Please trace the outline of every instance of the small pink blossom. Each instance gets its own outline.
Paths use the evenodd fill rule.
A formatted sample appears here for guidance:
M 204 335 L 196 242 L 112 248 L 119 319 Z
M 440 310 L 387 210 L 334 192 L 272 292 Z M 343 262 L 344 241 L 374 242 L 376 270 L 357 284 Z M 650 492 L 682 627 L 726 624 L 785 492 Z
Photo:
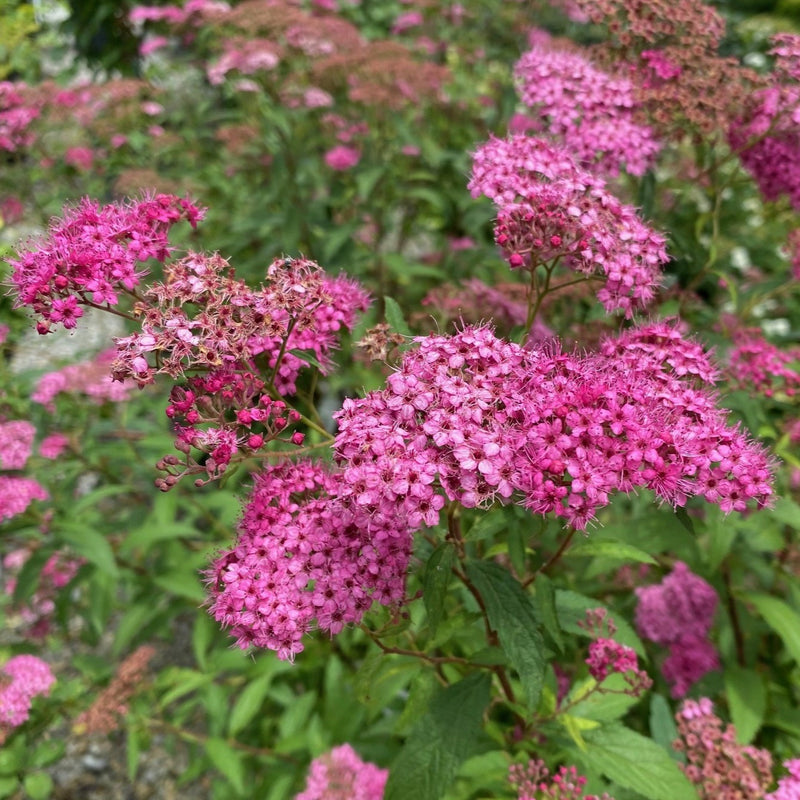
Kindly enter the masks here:
M 55 678 L 48 664 L 35 656 L 29 655 L 19 655 L 11 658 L 0 668 L 0 743 L 6 739 L 11 730 L 23 724 L 29 716 L 33 698 L 40 695 L 44 696 L 48 695 Z
M 94 162 L 94 153 L 89 147 L 72 147 L 67 150 L 64 157 L 65 163 L 82 171 L 87 171 L 91 169 Z
M 389 770 L 382 769 L 371 763 L 362 761 L 358 755 L 349 744 L 344 744 L 319 757 L 312 762 L 306 781 L 306 786 L 303 792 L 295 796 L 295 800 L 382 800 Z
M 417 11 L 411 11 L 403 13 L 398 16 L 393 24 L 391 31 L 394 34 L 400 34 L 423 24 L 424 18 L 421 12 Z
M 24 512 L 34 500 L 46 500 L 49 496 L 48 492 L 34 479 L 0 475 L 0 520 L 9 519 Z
M 61 454 L 69 445 L 69 441 L 68 437 L 60 433 L 54 433 L 44 438 L 41 443 L 39 449 L 39 453 L 42 457 L 53 460 L 57 459 Z
M 33 424 L 24 420 L 13 421 L 0 423 L 0 468 L 7 470 L 20 470 L 24 468 L 30 455 L 36 430 Z
M 346 171 L 358 164 L 361 154 L 358 149 L 342 145 L 338 145 L 327 152 L 324 158 L 326 164 L 331 168 L 338 171 Z

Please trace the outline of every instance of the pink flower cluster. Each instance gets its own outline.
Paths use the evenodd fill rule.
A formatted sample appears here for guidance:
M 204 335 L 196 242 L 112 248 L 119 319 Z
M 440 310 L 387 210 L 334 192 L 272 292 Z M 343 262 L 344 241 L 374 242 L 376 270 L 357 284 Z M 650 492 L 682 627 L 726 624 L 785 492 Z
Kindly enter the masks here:
M 266 384 L 253 373 L 221 369 L 188 379 L 188 387 L 173 386 L 166 414 L 172 421 L 177 434 L 175 446 L 188 457 L 179 470 L 180 461 L 175 457 L 166 456 L 157 466 L 168 473 L 167 477 L 157 480 L 156 485 L 163 490 L 169 490 L 184 474 L 197 474 L 200 464 L 189 456 L 194 447 L 205 455 L 201 468 L 208 475 L 208 481 L 199 479 L 194 483 L 201 485 L 220 476 L 237 453 L 251 454 L 263 447 L 265 443 L 276 440 L 287 427 L 299 421 L 301 415 L 282 401 L 271 399 L 268 394 L 263 394 Z M 304 434 L 296 432 L 291 435 L 290 443 L 300 446 L 303 442 Z
M 117 358 L 111 368 L 115 379 L 131 378 L 141 385 L 151 384 L 156 374 L 168 374 L 175 379 L 194 369 L 250 370 L 254 358 L 273 371 L 272 381 L 279 392 L 288 394 L 296 392 L 295 380 L 306 362 L 292 351 L 310 351 L 325 371 L 330 363 L 329 354 L 336 344 L 337 335 L 343 328 L 352 329 L 359 312 L 368 308 L 369 296 L 357 283 L 345 277 L 331 278 L 315 263 L 306 259 L 279 258 L 267 270 L 267 282 L 256 290 L 231 276 L 228 263 L 219 256 L 189 253 L 186 257 L 165 265 L 165 281 L 151 284 L 143 294 L 148 306 L 142 313 L 141 332 L 116 340 Z
M 435 524 L 444 500 L 437 492 L 437 483 L 448 499 L 470 507 L 517 501 L 535 513 L 555 513 L 576 529 L 584 529 L 615 492 L 648 487 L 662 500 L 682 506 L 690 495 L 699 495 L 727 510 L 745 511 L 749 499 L 760 507 L 772 497 L 770 464 L 763 451 L 735 428 L 728 427 L 713 394 L 647 360 L 620 360 L 613 339 L 608 345 L 611 354 L 563 354 L 552 345 L 526 349 L 496 338 L 488 328 L 466 328 L 453 337 L 431 336 L 419 340 L 420 348 L 406 353 L 397 371 L 388 378 L 386 387 L 358 400 L 346 400 L 338 415 L 337 458 L 344 471 L 344 492 L 363 508 L 401 509 L 413 526 Z
M 604 181 L 581 169 L 568 151 L 539 138 L 517 135 L 504 140 L 492 138 L 475 152 L 469 188 L 474 198 L 482 194 L 493 200 L 498 210 L 495 238 L 511 268 L 531 270 L 560 261 L 569 268 L 589 278 L 600 278 L 604 282 L 597 295 L 607 311 L 622 310 L 628 318 L 637 309 L 647 306 L 653 298 L 661 276 L 661 269 L 668 259 L 664 237 L 647 226 L 632 207 L 624 204 L 607 191 Z
M 334 748 L 328 753 L 314 760 L 310 767 L 304 791 L 295 796 L 295 800 L 382 800 L 389 770 L 382 769 L 371 763 L 362 761 L 358 755 L 348 743 Z
M 21 470 L 25 468 L 31 452 L 36 429 L 30 422 L 22 420 L 0 422 L 0 470 Z M 49 497 L 48 493 L 35 479 L 16 476 L 0 475 L 0 521 L 9 519 L 24 512 L 34 500 L 45 500 Z
M 15 609 L 28 629 L 28 636 L 35 638 L 43 637 L 49 632 L 52 615 L 55 609 L 55 599 L 60 591 L 72 580 L 83 562 L 79 559 L 72 558 L 56 552 L 45 563 L 40 572 L 36 590 L 26 604 Z M 5 581 L 4 590 L 7 595 L 12 596 L 17 586 L 16 575 L 31 556 L 31 549 L 21 548 L 8 553 L 3 559 L 3 568 L 11 574 Z
M 752 174 L 765 198 L 771 202 L 786 194 L 794 210 L 800 209 L 800 34 L 782 34 L 773 38 L 776 47 L 770 52 L 777 58 L 772 85 L 754 92 L 744 113 L 732 123 L 729 133 L 730 145 L 739 155 L 743 165 Z
M 638 698 L 652 686 L 652 681 L 644 670 L 639 667 L 637 654 L 633 649 L 614 640 L 616 626 L 603 607 L 587 610 L 586 621 L 578 624 L 594 638 L 589 646 L 589 655 L 586 660 L 590 674 L 599 686 L 611 674 L 622 674 L 628 687 L 624 693 Z M 610 691 L 601 687 L 599 691 Z
M 211 15 L 229 10 L 230 5 L 222 0 L 189 0 L 181 6 L 170 5 L 160 6 L 135 6 L 129 13 L 130 22 L 139 23 L 150 21 L 165 21 L 172 24 L 179 25 L 189 22 L 198 22 L 203 14 Z
M 755 391 L 769 398 L 779 394 L 791 398 L 800 393 L 800 372 L 796 366 L 800 360 L 800 347 L 782 350 L 766 340 L 759 328 L 739 330 L 734 336 L 734 348 L 729 352 L 727 373 L 730 381 L 735 386 Z
M 54 219 L 46 237 L 31 244 L 28 250 L 20 252 L 17 259 L 9 261 L 13 268 L 12 280 L 17 294 L 16 307 L 29 306 L 40 319 L 37 328 L 40 333 L 48 333 L 54 323 L 72 329 L 83 314 L 82 305 L 113 306 L 119 302 L 119 294 L 133 291 L 146 271 L 139 266 L 152 258 L 163 262 L 169 255 L 168 230 L 179 221 L 186 218 L 194 227 L 204 212 L 187 200 L 164 194 L 126 203 L 102 206 L 86 197 L 77 207 L 65 209 L 63 219 Z
M 673 744 L 673 748 L 685 754 L 688 764 L 680 766 L 696 789 L 701 800 L 761 800 L 771 782 L 772 757 L 767 750 L 737 743 L 735 729 L 731 724 L 723 728 L 723 723 L 714 713 L 712 701 L 702 697 L 699 701 L 685 700 L 675 717 L 677 724 L 679 738 Z
M 509 779 L 513 787 L 517 792 L 517 800 L 614 800 L 606 792 L 602 796 L 592 795 L 584 795 L 583 790 L 587 781 L 585 777 L 578 774 L 577 769 L 573 766 L 561 766 L 556 773 L 552 774 L 542 759 L 532 759 L 526 764 L 513 764 L 509 770 Z
M 720 667 L 717 650 L 708 638 L 717 604 L 717 593 L 706 581 L 691 572 L 684 563 L 679 562 L 661 584 L 640 587 L 635 590 L 638 601 L 635 620 L 640 635 L 656 643 L 669 648 L 669 655 L 661 667 L 665 678 L 672 685 L 672 697 L 684 697 L 693 684 L 707 673 Z
M 274 69 L 280 63 L 280 54 L 274 42 L 270 40 L 255 38 L 244 38 L 240 37 L 224 41 L 222 54 L 207 70 L 209 82 L 213 85 L 220 85 L 224 80 L 228 73 L 235 71 L 243 75 L 252 75 L 257 73 Z
M 32 400 L 43 405 L 51 411 L 55 410 L 54 399 L 61 393 L 85 395 L 98 403 L 109 402 L 125 402 L 137 385 L 132 380 L 114 381 L 110 373 L 110 368 L 117 352 L 112 348 L 96 355 L 93 359 L 66 366 L 59 370 L 44 374 L 39 380 L 31 396 Z
M 24 86 L 7 81 L 0 81 L 0 150 L 13 152 L 32 143 L 33 137 L 30 131 L 30 125 L 39 115 L 39 110 L 26 104 L 18 89 Z
M 23 724 L 29 717 L 33 698 L 40 695 L 48 695 L 55 678 L 48 664 L 35 656 L 29 655 L 20 655 L 10 658 L 0 669 L 0 745 L 6 739 L 11 730 Z
M 660 145 L 650 128 L 637 122 L 634 115 L 637 105 L 634 84 L 628 78 L 611 75 L 601 70 L 578 52 L 555 49 L 548 40 L 541 41 L 521 57 L 514 69 L 520 97 L 536 119 L 543 121 L 547 134 L 567 149 L 578 162 L 607 175 L 616 176 L 622 167 L 631 175 L 642 175 L 651 168 L 660 149 Z
M 28 421 L 22 420 L 16 420 L 7 422 L 0 422 L 0 469 L 7 470 L 20 470 L 24 468 L 31 453 L 33 441 L 37 430 L 34 425 Z
M 235 636 L 240 647 L 256 646 L 276 650 L 279 658 L 290 659 L 303 650 L 302 637 L 315 625 L 335 635 L 347 624 L 359 622 L 374 600 L 388 606 L 400 602 L 404 598 L 405 578 L 411 546 L 411 530 L 402 518 L 402 511 L 366 509 L 341 500 L 341 476 L 309 461 L 270 466 L 255 476 L 254 488 L 239 523 L 239 534 L 234 548 L 218 557 L 207 574 L 211 604 L 210 613 Z

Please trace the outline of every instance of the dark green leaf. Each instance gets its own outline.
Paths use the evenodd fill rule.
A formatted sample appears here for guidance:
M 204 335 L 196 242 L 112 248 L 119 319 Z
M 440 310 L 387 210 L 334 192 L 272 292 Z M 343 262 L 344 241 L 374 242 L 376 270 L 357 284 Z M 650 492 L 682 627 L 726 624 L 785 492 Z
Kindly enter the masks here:
M 429 710 L 416 725 L 391 769 L 384 796 L 386 800 L 439 800 L 450 789 L 459 766 L 473 754 L 482 732 L 482 717 L 489 700 L 490 676 L 475 672 L 465 679 L 445 689 L 440 689 L 431 701 Z
M 794 661 L 800 664 L 800 616 L 783 601 L 771 596 L 762 594 L 746 594 L 743 599 L 753 605 L 766 622 L 781 638 Z
M 675 760 L 679 760 L 678 755 L 672 748 L 672 743 L 678 738 L 676 725 L 672 711 L 666 699 L 662 695 L 652 694 L 650 701 L 650 710 L 649 721 L 651 738 L 659 745 L 672 755 Z
M 423 580 L 423 600 L 427 614 L 428 624 L 431 634 L 434 635 L 443 615 L 448 586 L 451 576 L 451 570 L 455 557 L 455 546 L 451 543 L 445 543 L 436 548 L 428 559 Z
M 552 583 L 545 573 L 540 573 L 536 578 L 534 585 L 536 602 L 540 618 L 545 629 L 561 652 L 564 652 L 564 643 L 556 612 L 554 587 Z
M 405 336 L 411 336 L 412 334 L 399 305 L 393 298 L 386 296 L 384 298 L 386 321 L 395 332 Z
M 490 626 L 496 631 L 502 647 L 512 665 L 518 672 L 526 693 L 529 708 L 533 710 L 538 704 L 542 686 L 545 666 L 543 638 L 540 631 L 533 602 L 522 586 L 506 569 L 493 562 L 472 561 L 467 566 L 467 576 L 483 599 Z
M 737 741 L 742 744 L 750 743 L 763 723 L 766 709 L 766 692 L 763 681 L 759 675 L 753 671 L 737 666 L 726 667 L 724 678 L 726 694 L 733 724 L 736 729 Z

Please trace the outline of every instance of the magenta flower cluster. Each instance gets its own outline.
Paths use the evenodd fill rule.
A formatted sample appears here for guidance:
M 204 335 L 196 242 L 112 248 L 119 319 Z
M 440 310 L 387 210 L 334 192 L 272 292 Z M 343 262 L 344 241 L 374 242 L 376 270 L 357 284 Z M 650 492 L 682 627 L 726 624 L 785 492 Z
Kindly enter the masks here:
M 6 739 L 10 731 L 24 723 L 29 717 L 33 697 L 48 695 L 55 678 L 49 665 L 37 657 L 30 655 L 19 655 L 11 658 L 0 668 L 0 745 Z
M 39 110 L 27 104 L 18 90 L 25 86 L 7 81 L 0 81 L 0 151 L 14 152 L 31 144 L 33 140 L 33 136 L 30 130 L 30 125 L 39 115 Z
M 386 388 L 346 402 L 338 416 L 337 457 L 344 471 L 345 491 L 363 508 L 401 509 L 412 525 L 435 523 L 443 501 L 433 485 L 438 482 L 446 497 L 469 508 L 516 500 L 535 513 L 555 513 L 576 529 L 584 529 L 615 492 L 647 487 L 665 501 L 682 506 L 689 495 L 699 495 L 727 510 L 744 511 L 749 500 L 761 507 L 771 498 L 770 463 L 762 450 L 737 429 L 728 427 L 713 394 L 651 362 L 619 359 L 614 339 L 608 346 L 610 354 L 563 354 L 552 345 L 527 349 L 496 338 L 488 328 L 466 328 L 453 337 L 431 336 L 420 340 L 419 349 L 407 353 L 397 371 L 388 378 Z
M 579 52 L 557 49 L 545 36 L 540 36 L 535 46 L 521 57 L 515 68 L 519 96 L 535 120 L 542 124 L 547 135 L 567 149 L 580 164 L 604 175 L 616 176 L 622 167 L 630 174 L 640 176 L 653 166 L 661 146 L 649 127 L 636 121 L 635 114 L 638 105 L 633 82 L 626 77 L 613 75 L 601 70 Z
M 53 221 L 46 237 L 30 244 L 28 249 L 9 261 L 13 268 L 12 279 L 17 294 L 16 307 L 29 306 L 39 319 L 37 328 L 40 333 L 48 333 L 55 323 L 72 329 L 83 314 L 82 305 L 113 306 L 118 303 L 120 294 L 133 292 L 147 271 L 143 265 L 151 258 L 163 262 L 170 252 L 167 236 L 170 228 L 180 220 L 188 220 L 194 227 L 204 212 L 187 200 L 164 194 L 122 204 L 101 205 L 85 197 L 77 207 L 66 210 L 63 217 Z
M 765 796 L 765 800 L 796 800 L 800 795 L 800 759 L 791 759 L 783 762 L 783 766 L 787 769 L 787 774 L 780 778 L 777 788 Z
M 623 311 L 627 317 L 650 303 L 660 282 L 662 266 L 668 261 L 664 236 L 651 229 L 639 217 L 633 207 L 623 204 L 607 190 L 605 182 L 577 165 L 570 151 L 539 138 L 518 135 L 503 139 L 492 138 L 473 154 L 473 173 L 468 186 L 474 198 L 483 195 L 490 198 L 497 207 L 495 239 L 512 269 L 534 270 L 541 265 L 552 265 L 558 262 L 587 278 L 601 279 L 603 283 L 597 295 L 607 311 Z
M 752 175 L 766 200 L 773 201 L 786 194 L 794 210 L 800 209 L 800 34 L 781 34 L 772 38 L 775 46 L 771 52 L 776 59 L 772 84 L 754 92 L 743 114 L 732 123 L 729 133 L 729 141 L 733 150 L 738 151 L 742 164 Z
M 638 600 L 635 617 L 637 629 L 643 637 L 669 649 L 669 654 L 662 666 L 663 675 L 671 687 L 672 697 L 684 697 L 693 684 L 707 673 L 720 667 L 719 656 L 709 637 L 717 604 L 717 593 L 710 584 L 690 571 L 685 563 L 677 562 L 671 573 L 659 584 L 637 588 L 635 592 Z
M 382 800 L 389 770 L 382 769 L 371 763 L 363 761 L 348 743 L 334 748 L 329 752 L 315 759 L 310 766 L 304 791 L 295 796 L 295 800 Z
M 36 430 L 32 423 L 24 420 L 0 422 L 0 470 L 18 471 L 25 468 L 31 453 Z M 48 491 L 33 478 L 16 475 L 4 475 L 0 476 L 0 521 L 8 519 L 24 512 L 34 500 L 46 500 L 49 496 Z
M 239 523 L 239 534 L 234 548 L 218 557 L 207 574 L 211 614 L 235 636 L 240 647 L 255 646 L 275 650 L 279 658 L 290 659 L 303 650 L 302 638 L 314 625 L 335 635 L 347 624 L 359 622 L 374 600 L 385 605 L 397 604 L 404 598 L 405 578 L 411 546 L 411 531 L 400 510 L 363 509 L 342 499 L 342 476 L 308 460 L 269 467 L 255 477 L 254 488 Z
M 737 331 L 734 337 L 734 346 L 728 354 L 728 376 L 733 386 L 757 392 L 768 398 L 783 395 L 788 398 L 794 398 L 800 391 L 800 371 L 797 366 L 800 361 L 800 346 L 783 350 L 766 340 L 762 331 L 756 327 Z

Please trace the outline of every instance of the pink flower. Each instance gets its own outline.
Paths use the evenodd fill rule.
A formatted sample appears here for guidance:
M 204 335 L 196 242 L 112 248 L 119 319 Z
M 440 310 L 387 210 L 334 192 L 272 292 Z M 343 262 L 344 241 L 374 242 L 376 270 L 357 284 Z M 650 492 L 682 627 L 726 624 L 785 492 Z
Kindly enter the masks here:
M 150 36 L 145 39 L 140 46 L 139 51 L 140 55 L 144 58 L 159 50 L 169 45 L 170 41 L 167 37 L 158 35 L 159 36 Z
M 396 19 L 390 31 L 394 34 L 399 34 L 423 24 L 424 18 L 421 12 L 417 11 L 410 11 L 400 14 Z
M 0 423 L 0 468 L 7 470 L 20 470 L 24 468 L 30 455 L 36 430 L 34 425 L 27 421 L 19 420 Z
M 310 767 L 304 791 L 296 796 L 294 800 L 382 800 L 389 770 L 382 769 L 371 763 L 362 761 L 349 743 L 334 748 L 328 753 L 314 760 Z
M 42 457 L 53 460 L 58 458 L 64 450 L 69 445 L 69 441 L 68 437 L 60 433 L 54 433 L 44 438 L 40 444 L 39 453 Z
M 36 481 L 32 479 L 0 475 L 0 521 L 11 518 L 24 512 L 34 500 L 46 500 L 49 496 L 48 492 Z
M 94 162 L 94 153 L 89 147 L 72 147 L 66 151 L 64 159 L 65 163 L 72 166 L 81 171 L 86 171 L 90 170 Z
M 350 169 L 356 165 L 360 160 L 361 154 L 358 149 L 342 145 L 337 145 L 326 153 L 324 159 L 326 164 L 331 168 L 338 171 L 345 171 Z
M 766 795 L 764 800 L 798 800 L 800 797 L 800 759 L 791 759 L 783 762 L 783 766 L 788 770 L 788 774 L 780 778 L 778 786 L 776 790 Z
M 0 741 L 4 741 L 11 729 L 20 726 L 28 719 L 33 698 L 40 695 L 46 696 L 56 679 L 47 663 L 32 655 L 19 655 L 11 658 L 0 668 L 0 673 L 11 681 L 0 688 Z

